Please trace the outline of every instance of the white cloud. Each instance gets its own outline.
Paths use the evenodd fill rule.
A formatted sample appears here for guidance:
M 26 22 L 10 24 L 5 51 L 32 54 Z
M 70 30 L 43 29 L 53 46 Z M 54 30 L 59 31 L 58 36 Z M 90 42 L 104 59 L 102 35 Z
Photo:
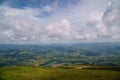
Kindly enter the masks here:
M 84 7 L 88 5 L 88 3 L 83 3 L 85 4 L 80 6 L 82 7 L 76 5 L 74 8 L 76 10 L 70 10 L 71 8 L 70 9 L 65 11 L 65 9 L 61 11 L 60 9 L 56 14 L 46 18 L 40 17 L 41 14 L 42 16 L 44 11 L 51 12 L 53 8 L 51 5 L 45 6 L 41 9 L 37 8 L 29 8 L 19 9 L 6 6 L 0 6 L 0 41 L 18 41 L 33 42 L 31 41 L 40 42 L 48 42 L 59 41 L 57 42 L 64 41 L 80 41 L 82 40 L 87 41 L 108 40 L 112 41 L 117 40 L 119 41 L 120 39 L 120 10 L 118 5 L 116 4 L 118 3 L 113 3 L 109 2 L 107 8 L 107 10 L 104 5 L 104 7 L 105 9 L 101 8 L 98 10 L 91 7 L 95 6 L 96 5 L 92 5 L 94 1 L 92 1 L 88 7 Z M 106 11 L 103 13 L 102 9 Z M 88 11 L 84 11 L 85 8 Z M 91 5 L 93 6 L 91 6 L 89 10 L 89 7 Z
M 0 28 L 3 32 L 5 35 L 4 37 L 8 37 L 9 36 L 7 35 L 13 33 L 11 34 L 15 34 L 10 36 L 14 38 L 14 40 L 19 40 L 17 39 L 23 40 L 26 38 L 24 37 L 30 38 L 37 35 L 41 30 L 41 26 L 39 22 L 39 19 L 34 16 L 38 15 L 38 11 L 35 9 L 36 10 L 32 9 L 25 9 L 19 10 L 17 9 L 4 6 L 2 6 L 1 8 L 0 6 L 0 11 L 1 11 L 5 11 L 3 13 L 1 12 L 0 15 L 0 26 L 1 24 Z M 12 32 L 9 31 L 10 29 Z M 8 34 L 8 32 L 8 31 L 10 32 Z M 9 39 L 11 39 L 10 37 Z
M 63 21 L 58 22 L 54 22 L 48 25 L 47 30 L 48 35 L 54 38 L 54 37 L 59 38 L 65 38 L 63 39 L 71 37 L 71 27 L 69 21 L 68 21 L 65 19 L 61 20 Z
M 120 4 L 119 6 L 120 2 L 119 0 L 115 0 L 117 1 L 112 1 L 110 5 L 109 3 L 109 7 L 108 5 L 107 9 L 104 14 L 103 18 L 105 25 L 109 27 L 111 36 L 113 39 L 119 40 L 120 38 Z
M 0 25 L 0 30 L 3 30 L 0 36 L 5 37 L 7 37 L 10 41 L 11 39 L 16 41 L 18 40 L 25 41 L 29 40 L 27 41 L 38 41 L 38 42 L 42 41 L 59 40 L 66 39 L 70 38 L 71 31 L 71 27 L 69 21 L 65 19 L 61 19 L 63 20 L 52 22 L 51 20 L 50 24 L 47 24 L 43 26 L 42 24 L 41 26 L 42 23 L 40 19 L 38 18 L 40 17 L 36 17 L 38 14 L 38 10 L 34 9 L 27 8 L 18 10 L 18 9 L 8 7 L 4 6 L 6 7 L 2 6 L 4 7 L 0 7 L 0 11 L 4 10 L 6 12 L 4 13 L 0 13 L 0 17 L 1 21 L 0 20 L 1 27 Z M 4 37 L 3 39 L 5 39 Z
M 9 16 L 24 16 L 29 15 L 29 17 L 36 16 L 40 15 L 40 10 L 36 8 L 33 9 L 29 8 L 22 9 L 18 9 L 7 7 L 3 7 L 4 11 L 5 9 L 6 11 L 4 15 Z

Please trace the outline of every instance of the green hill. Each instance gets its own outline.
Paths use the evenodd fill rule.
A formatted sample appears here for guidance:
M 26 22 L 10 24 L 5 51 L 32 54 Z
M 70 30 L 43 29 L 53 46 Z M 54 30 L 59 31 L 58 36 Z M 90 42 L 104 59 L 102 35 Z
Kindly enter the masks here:
M 68 65 L 83 64 L 99 65 L 106 66 L 120 66 L 120 43 L 79 43 L 77 44 L 58 44 L 40 45 L 30 45 L 6 44 L 0 44 L 0 66 L 10 66 L 14 65 L 19 66 L 49 66 L 60 65 L 64 66 Z
M 0 80 L 120 80 L 120 67 L 102 67 L 94 66 L 96 67 L 92 66 L 82 66 L 76 65 L 78 66 L 64 67 L 53 67 L 55 68 L 51 67 L 52 68 L 44 67 L 36 67 L 28 66 L 30 67 L 26 66 L 24 67 L 16 66 L 0 67 Z

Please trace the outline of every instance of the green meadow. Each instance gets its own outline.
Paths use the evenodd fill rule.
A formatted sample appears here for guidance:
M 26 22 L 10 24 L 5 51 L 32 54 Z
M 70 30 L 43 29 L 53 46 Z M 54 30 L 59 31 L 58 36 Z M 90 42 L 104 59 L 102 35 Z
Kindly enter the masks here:
M 120 67 L 102 67 L 98 66 L 100 67 L 94 66 L 84 66 L 86 67 L 79 66 L 63 67 L 50 67 L 52 68 L 46 67 L 40 67 L 24 66 L 9 66 L 5 67 L 0 67 L 0 80 L 120 80 Z

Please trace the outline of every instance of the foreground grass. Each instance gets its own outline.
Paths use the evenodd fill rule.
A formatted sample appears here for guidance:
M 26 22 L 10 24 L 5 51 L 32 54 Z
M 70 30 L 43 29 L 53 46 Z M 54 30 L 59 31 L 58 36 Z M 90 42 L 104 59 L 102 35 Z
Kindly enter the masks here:
M 94 70 L 92 66 L 92 69 L 88 68 L 86 69 L 82 69 L 66 68 L 50 68 L 34 67 L 22 67 L 10 66 L 8 67 L 1 67 L 0 70 L 0 80 L 120 80 L 120 71 L 112 70 L 103 69 L 103 66 L 101 71 L 99 67 L 99 70 L 97 66 L 97 70 L 95 66 Z

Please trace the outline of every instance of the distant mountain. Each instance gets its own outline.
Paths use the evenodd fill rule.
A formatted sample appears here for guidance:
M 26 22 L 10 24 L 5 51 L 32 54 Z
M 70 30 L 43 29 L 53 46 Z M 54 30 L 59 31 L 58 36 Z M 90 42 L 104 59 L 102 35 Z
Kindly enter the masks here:
M 23 65 L 42 66 L 55 66 L 64 65 L 64 66 L 76 64 L 88 64 L 97 65 L 114 66 L 120 66 L 120 43 L 79 43 L 77 44 L 47 44 L 43 45 L 37 44 L 39 45 L 33 45 L 25 44 L 27 45 L 19 44 L 0 44 L 0 66 L 17 65 Z

